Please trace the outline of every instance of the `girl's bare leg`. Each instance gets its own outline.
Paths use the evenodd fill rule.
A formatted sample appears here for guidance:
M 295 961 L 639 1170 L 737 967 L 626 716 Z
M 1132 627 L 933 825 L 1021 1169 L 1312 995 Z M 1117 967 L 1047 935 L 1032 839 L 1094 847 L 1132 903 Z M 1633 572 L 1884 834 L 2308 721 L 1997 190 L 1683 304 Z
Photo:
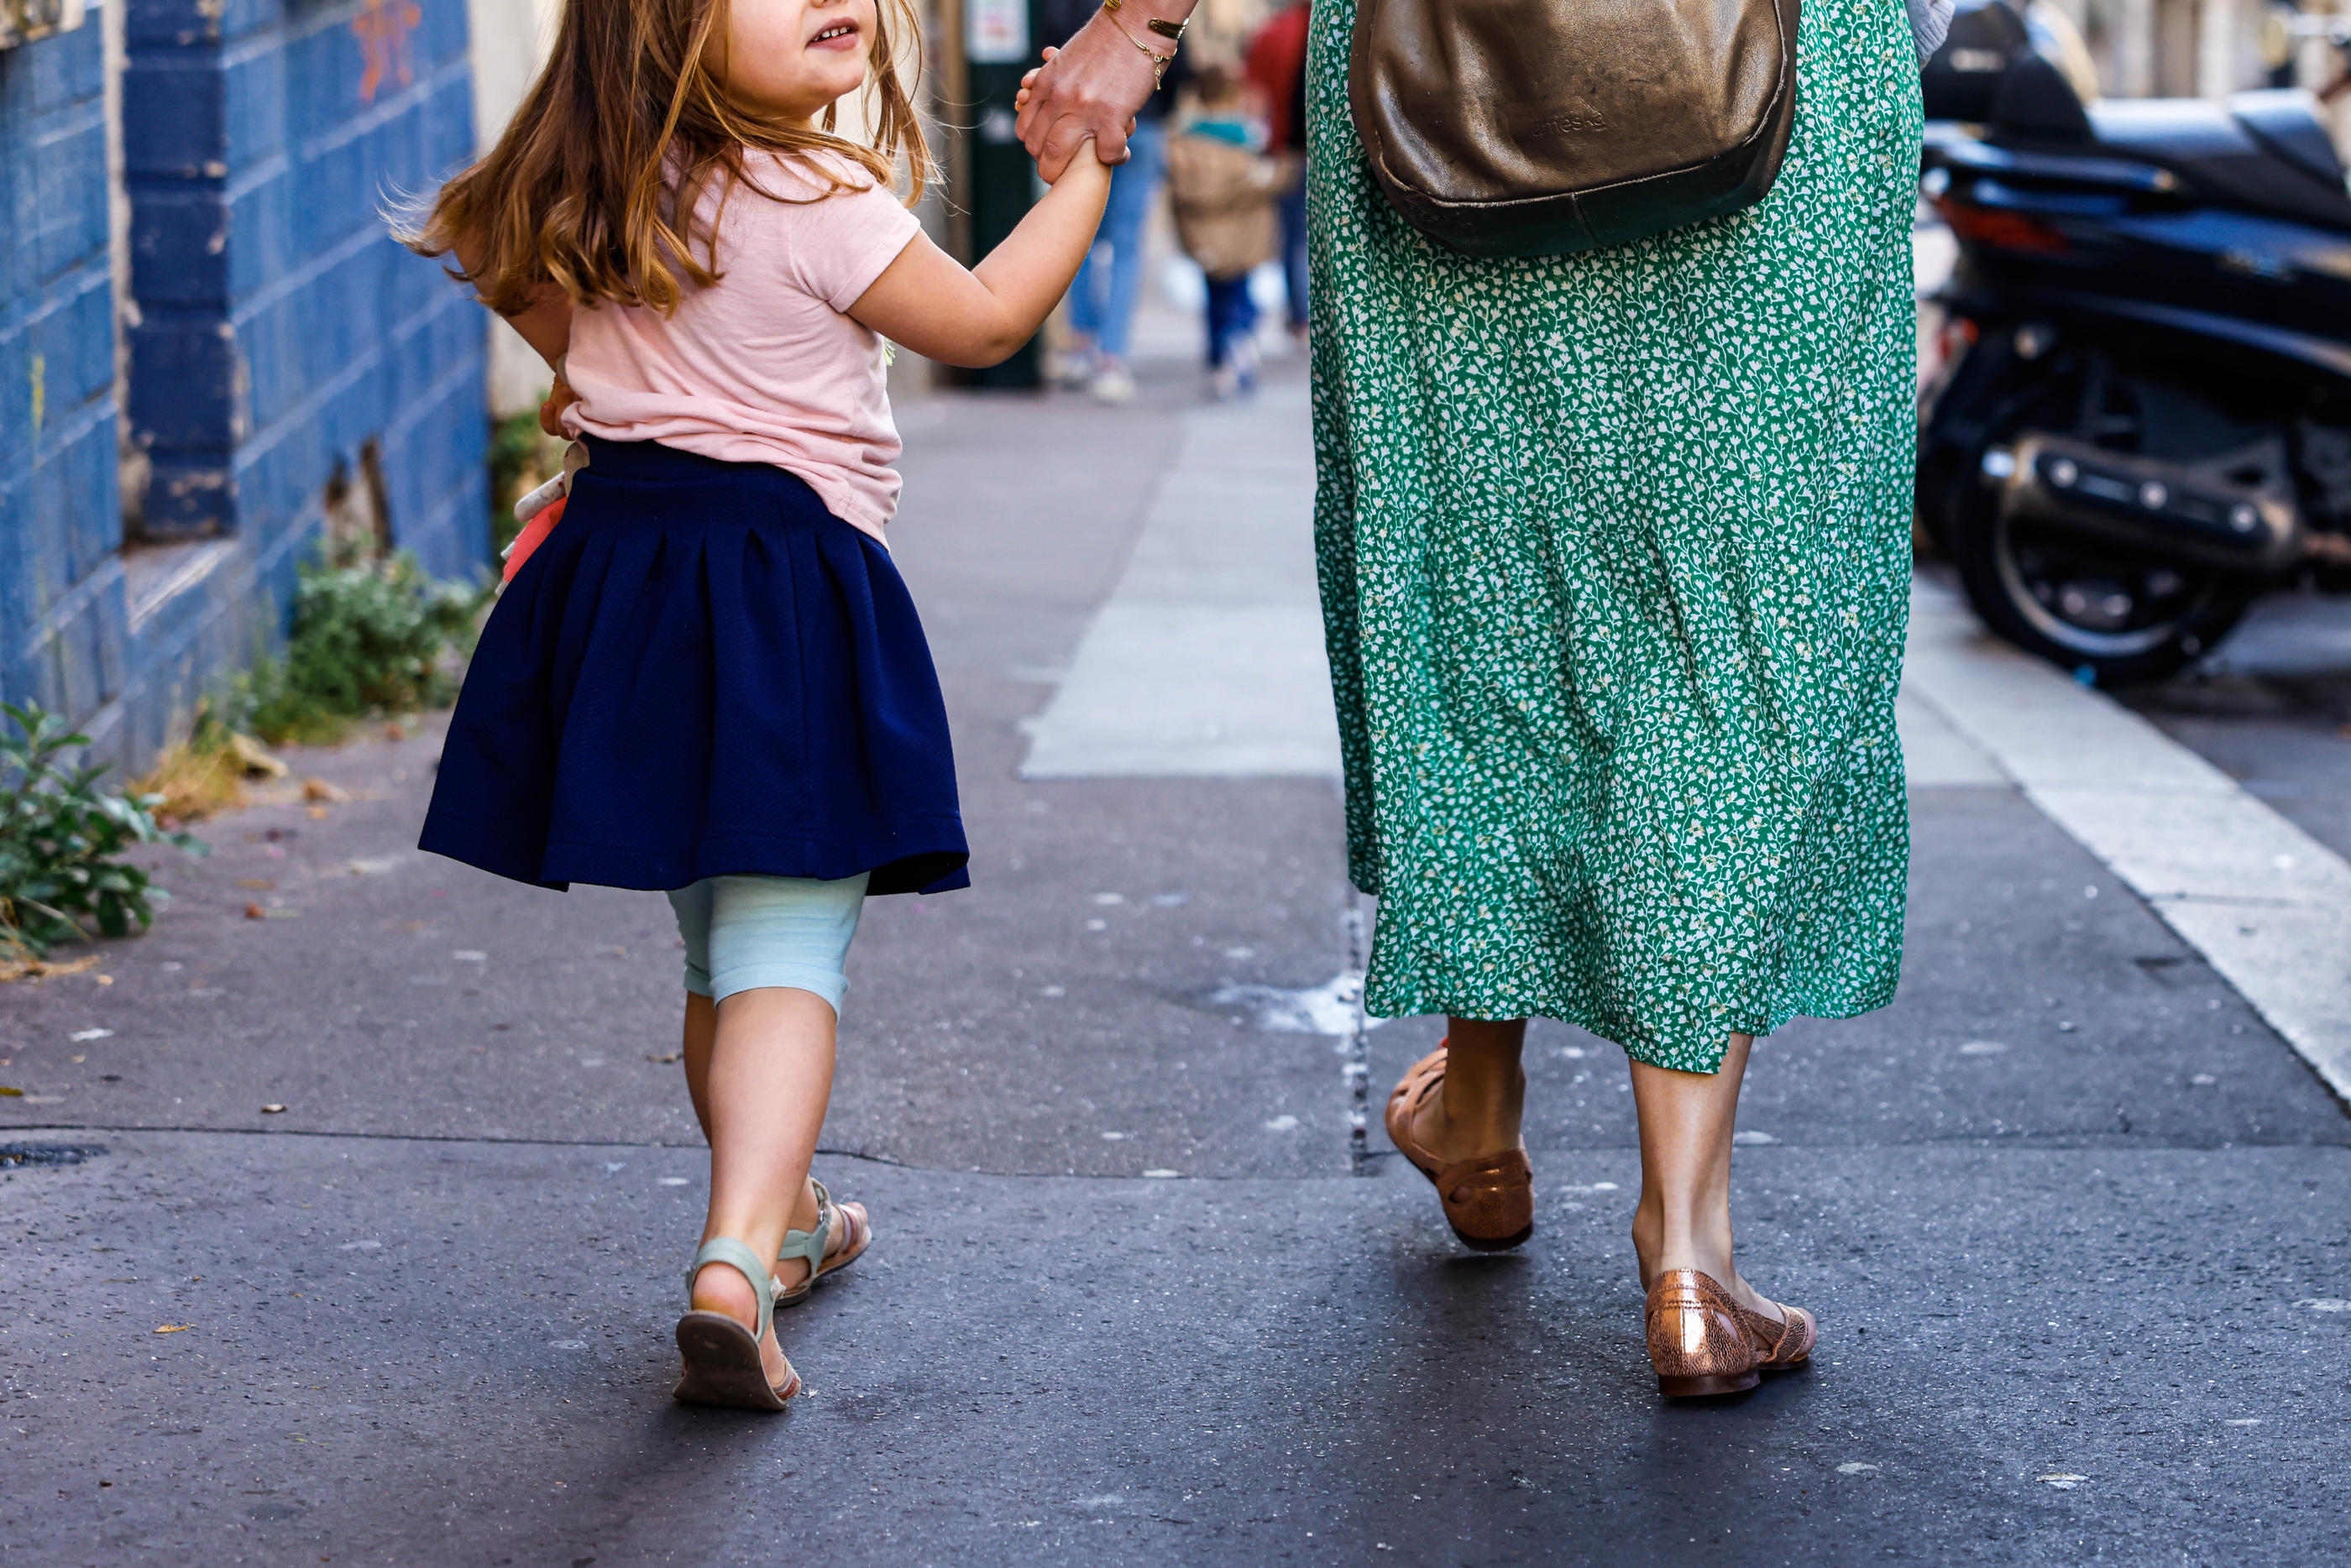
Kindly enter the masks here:
M 1632 1231 L 1644 1290 L 1665 1270 L 1686 1268 L 1707 1273 L 1753 1310 L 1778 1321 L 1782 1311 L 1746 1282 L 1735 1268 L 1729 1198 L 1732 1144 L 1740 1092 L 1752 1037 L 1733 1033 L 1719 1069 L 1714 1075 L 1679 1072 L 1632 1062 L 1632 1085 L 1638 1118 L 1643 1180 Z
M 710 1137 L 710 1122 L 707 1109 L 709 1068 L 717 1030 L 718 1009 L 710 997 L 687 992 L 682 1032 L 682 1057 L 692 1105 L 706 1142 Z M 812 1230 L 820 1217 L 813 1190 L 805 1187 L 789 1222 L 789 1229 Z M 807 1264 L 797 1262 L 780 1266 L 779 1276 L 787 1286 L 794 1285 L 805 1275 Z
M 741 1241 L 764 1258 L 774 1258 L 788 1229 L 813 1229 L 818 1215 L 807 1179 L 827 1106 L 834 1067 L 837 1018 L 830 1003 L 810 992 L 772 986 L 741 992 L 713 1006 L 702 997 L 688 1000 L 684 1042 L 689 1089 L 711 1148 L 710 1195 L 703 1241 L 725 1235 Z M 758 1310 L 751 1285 L 733 1268 L 712 1266 L 704 1268 L 692 1287 L 694 1308 L 726 1313 L 748 1325 L 757 1323 Z M 782 1358 L 771 1333 L 763 1347 L 771 1378 L 781 1375 Z M 698 1012 L 710 1020 L 706 1032 L 698 1028 Z
M 1447 1163 L 1502 1152 L 1519 1146 L 1526 1085 L 1520 1060 L 1526 1020 L 1488 1021 L 1454 1018 L 1448 1020 L 1447 1070 L 1440 1086 L 1420 1107 L 1412 1133 L 1428 1150 Z
M 684 1068 L 692 1106 L 706 1143 L 710 1136 L 710 1121 L 707 1107 L 707 1082 L 717 1023 L 716 1006 L 712 998 L 689 991 L 685 996 L 681 1044 Z

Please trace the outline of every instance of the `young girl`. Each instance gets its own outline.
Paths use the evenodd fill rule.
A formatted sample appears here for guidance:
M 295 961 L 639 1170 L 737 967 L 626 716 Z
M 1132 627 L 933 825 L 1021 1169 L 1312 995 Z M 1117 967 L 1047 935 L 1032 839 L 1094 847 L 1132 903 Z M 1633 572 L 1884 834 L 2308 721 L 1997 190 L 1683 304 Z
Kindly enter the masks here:
M 421 845 L 497 874 L 559 889 L 575 881 L 669 892 L 685 947 L 683 1048 L 688 1090 L 712 1152 L 708 1211 L 678 1328 L 681 1400 L 779 1410 L 800 1385 L 772 1334 L 771 1316 L 864 1251 L 873 1233 L 862 1207 L 835 1201 L 808 1175 L 831 1083 L 845 954 L 866 896 L 967 887 L 966 852 L 941 694 L 921 627 L 883 540 L 900 490 L 882 338 L 960 367 L 996 364 L 1033 335 L 1079 266 L 1103 207 L 1109 175 L 1087 150 L 997 251 L 968 272 L 934 246 L 891 189 L 902 152 L 919 189 L 928 163 L 897 61 L 919 28 L 900 1 L 799 0 L 568 0 L 549 63 L 495 151 L 444 187 L 411 244 L 441 256 L 559 369 L 579 398 L 562 416 L 586 450 L 563 516 L 513 578 L 486 628 L 454 717 Z M 863 92 L 871 147 L 832 134 L 839 100 Z
M 1195 73 L 1193 111 L 1167 148 L 1168 184 L 1179 242 L 1202 270 L 1206 283 L 1207 361 L 1214 391 L 1221 400 L 1245 396 L 1255 390 L 1259 359 L 1254 337 L 1257 315 L 1249 292 L 1252 270 L 1276 254 L 1282 167 L 1264 154 L 1267 130 L 1252 106 L 1247 78 L 1225 66 L 1211 64 Z

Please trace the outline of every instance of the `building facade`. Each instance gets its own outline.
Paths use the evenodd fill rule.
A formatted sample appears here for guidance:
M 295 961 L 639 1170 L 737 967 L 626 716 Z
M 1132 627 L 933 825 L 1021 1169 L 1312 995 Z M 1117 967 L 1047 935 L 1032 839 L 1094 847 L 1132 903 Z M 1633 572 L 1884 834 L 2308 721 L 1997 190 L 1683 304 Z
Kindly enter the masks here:
M 298 566 L 329 529 L 367 531 L 449 576 L 480 570 L 488 556 L 484 315 L 432 263 L 408 254 L 391 236 L 384 212 L 471 156 L 475 135 L 463 0 L 106 0 L 73 26 L 0 49 L 0 182 L 7 220 L 0 256 L 0 692 L 72 716 L 93 738 L 96 755 L 137 766 L 165 744 L 199 699 L 278 636 Z

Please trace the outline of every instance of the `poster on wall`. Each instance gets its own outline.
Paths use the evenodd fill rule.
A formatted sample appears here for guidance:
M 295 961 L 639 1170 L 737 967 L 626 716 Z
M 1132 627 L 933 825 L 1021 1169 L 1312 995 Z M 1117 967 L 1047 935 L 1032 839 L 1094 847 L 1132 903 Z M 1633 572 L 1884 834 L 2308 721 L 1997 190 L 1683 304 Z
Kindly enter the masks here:
M 966 0 L 966 55 L 971 64 L 1001 65 L 1028 63 L 1030 52 L 1027 0 Z

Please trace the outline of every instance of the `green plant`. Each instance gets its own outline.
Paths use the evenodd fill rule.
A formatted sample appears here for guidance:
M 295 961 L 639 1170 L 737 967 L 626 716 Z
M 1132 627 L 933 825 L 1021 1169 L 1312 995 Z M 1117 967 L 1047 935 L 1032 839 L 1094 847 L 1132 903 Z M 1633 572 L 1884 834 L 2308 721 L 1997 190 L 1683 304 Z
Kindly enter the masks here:
M 106 764 L 68 766 L 63 753 L 89 741 L 37 704 L 0 704 L 18 732 L 0 737 L 0 947 L 42 955 L 58 942 L 86 939 L 85 919 L 109 937 L 120 937 L 151 925 L 155 908 L 169 898 L 143 868 L 115 858 L 135 844 L 167 843 L 194 856 L 208 853 L 208 846 L 190 834 L 161 830 L 152 813 L 160 796 L 122 796 L 97 787 Z
M 354 719 L 444 705 L 454 694 L 455 681 L 444 656 L 465 650 L 483 595 L 474 587 L 432 580 L 410 555 L 403 553 L 377 561 L 348 565 L 310 565 L 300 568 L 287 646 L 282 658 L 262 660 L 248 678 L 239 705 L 244 726 L 273 744 L 292 742 L 321 743 L 340 740 Z

